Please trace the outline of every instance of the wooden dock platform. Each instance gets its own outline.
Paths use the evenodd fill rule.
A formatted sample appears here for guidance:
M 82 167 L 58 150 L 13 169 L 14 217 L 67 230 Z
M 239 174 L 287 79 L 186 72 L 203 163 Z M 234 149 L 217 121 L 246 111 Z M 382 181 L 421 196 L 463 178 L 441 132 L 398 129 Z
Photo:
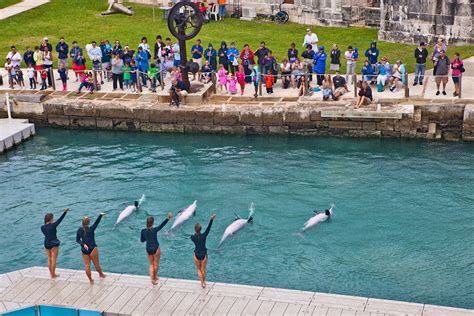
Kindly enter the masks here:
M 415 316 L 474 316 L 474 310 L 462 309 L 415 303 L 402 302 L 360 297 L 242 285 L 208 282 L 206 289 L 202 289 L 197 281 L 166 278 L 160 278 L 158 285 L 153 286 L 147 276 L 108 273 L 106 278 L 102 281 L 94 271 L 95 284 L 90 285 L 83 271 L 64 269 L 57 269 L 60 276 L 57 280 L 50 280 L 47 268 L 33 267 L 0 275 L 0 313 L 36 304 L 63 306 L 102 311 L 105 316 L 146 315 L 272 315 L 371 316 L 398 315 Z
M 35 134 L 35 126 L 26 119 L 10 119 L 0 119 L 0 154 L 7 151 L 14 146 L 20 143 Z

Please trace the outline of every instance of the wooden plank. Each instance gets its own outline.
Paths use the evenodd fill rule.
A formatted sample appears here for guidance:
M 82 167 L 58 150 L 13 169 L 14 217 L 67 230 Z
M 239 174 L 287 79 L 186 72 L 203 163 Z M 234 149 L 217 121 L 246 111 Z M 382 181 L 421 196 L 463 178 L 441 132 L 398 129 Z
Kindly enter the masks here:
M 310 292 L 291 290 L 271 288 L 264 288 L 262 292 L 258 298 L 260 300 L 269 300 L 278 302 L 295 303 L 306 305 L 310 303 L 315 293 Z
M 356 311 L 356 316 L 370 316 L 370 312 L 360 311 Z
M 90 303 L 97 297 L 99 297 L 104 294 L 107 290 L 108 288 L 107 286 L 95 284 L 91 286 L 89 291 L 85 292 L 84 295 L 79 298 L 76 302 L 76 306 L 80 307 L 81 308 L 87 308 Z
M 358 311 L 352 310 L 348 310 L 344 309 L 341 314 L 341 316 L 356 316 L 356 312 Z
M 326 316 L 341 316 L 343 310 L 341 309 L 343 308 L 337 308 L 331 307 L 330 309 L 329 307 L 327 314 L 326 312 Z
M 62 289 L 53 293 L 56 295 L 52 295 L 50 300 L 44 302 L 44 303 L 52 305 L 62 305 L 62 304 L 67 297 L 72 294 L 75 290 L 79 288 L 81 284 L 80 283 L 66 282 L 67 285 Z
M 215 311 L 223 300 L 223 297 L 221 296 L 210 296 L 210 299 L 204 307 L 200 312 L 200 315 L 206 316 L 211 315 L 213 315 Z
M 160 310 L 164 307 L 167 302 L 168 302 L 175 292 L 171 291 L 160 291 L 160 295 L 159 296 L 150 307 L 146 312 L 145 315 L 158 315 Z
M 125 287 L 125 291 L 116 299 L 110 307 L 106 309 L 107 312 L 114 313 L 119 313 L 120 311 L 129 301 L 135 294 L 138 290 L 138 288 L 132 287 Z
M 21 307 L 19 303 L 6 301 L 3 301 L 3 304 L 7 312 L 8 311 L 15 310 L 20 308 Z
M 83 308 L 88 309 L 96 309 L 98 305 L 102 301 L 111 293 L 114 287 L 109 285 L 110 286 L 105 286 L 101 287 L 99 293 L 91 298 L 87 303 L 86 301 Z
M 237 298 L 228 313 L 228 315 L 241 315 L 243 312 L 246 306 L 250 301 L 250 299 L 246 298 Z
M 179 304 L 185 297 L 188 293 L 182 292 L 175 292 L 172 296 L 168 301 L 163 307 L 160 312 L 160 314 L 167 315 L 171 315 L 175 309 L 176 309 Z
M 368 298 L 342 295 L 331 294 L 321 293 L 315 293 L 314 297 L 310 304 L 315 306 L 324 307 L 331 307 L 347 309 L 351 310 L 355 310 L 364 311 L 367 303 Z
M 272 309 L 275 304 L 275 302 L 269 301 L 262 301 L 262 302 L 259 307 L 259 308 L 256 313 L 256 315 L 262 316 L 266 315 L 270 315 L 270 313 Z
M 0 304 L 0 312 L 4 312 L 7 311 L 7 310 L 3 303 L 1 301 Z
M 146 296 L 151 290 L 146 288 L 140 288 L 129 301 L 128 303 L 123 306 L 119 313 L 127 315 L 132 313 L 133 310 L 143 301 Z
M 96 304 L 94 309 L 97 310 L 101 310 L 105 311 L 109 309 L 112 304 L 125 292 L 126 288 L 127 287 L 117 286 L 111 286 L 112 289 L 104 299 Z
M 219 283 L 215 283 L 209 293 L 211 295 L 231 296 L 244 298 L 245 297 L 250 299 L 259 297 L 264 288 L 260 287 L 241 285 L 231 284 Z
M 48 304 L 64 289 L 69 285 L 69 282 L 63 281 L 52 281 L 50 289 L 48 290 L 44 293 L 43 294 L 38 301 L 39 303 L 44 304 Z
M 326 316 L 327 312 L 328 312 L 329 308 L 325 307 L 320 307 L 316 306 L 311 315 L 316 316 Z
M 143 315 L 158 298 L 161 294 L 162 292 L 154 289 L 149 291 L 149 292 L 143 299 L 140 303 L 133 311 L 131 314 L 136 315 Z
M 307 316 L 312 315 L 316 307 L 315 306 L 307 305 L 305 306 L 303 306 L 298 313 L 298 316 Z
M 308 306 L 297 304 L 289 304 L 284 313 L 285 316 L 289 316 L 298 315 L 298 314 L 302 308 L 306 308 Z
M 190 308 L 200 296 L 199 294 L 193 293 L 187 293 L 186 295 L 180 303 L 175 309 L 172 314 L 173 315 L 185 315 Z
M 14 298 L 14 301 L 19 302 L 24 302 L 26 298 L 32 294 L 33 293 L 38 291 L 38 289 L 48 280 L 42 279 L 33 279 L 29 286 L 26 288 L 18 295 Z
M 259 308 L 262 301 L 256 300 L 254 299 L 249 301 L 242 313 L 242 315 L 250 315 L 250 314 L 254 315 L 257 311 Z
M 24 278 L 15 283 L 4 292 L 1 298 L 4 301 L 10 301 L 20 293 L 27 287 L 28 287 L 32 280 Z
M 57 283 L 51 280 L 44 280 L 44 283 L 34 292 L 30 295 L 23 301 L 24 303 L 35 304 L 40 301 L 40 298 L 52 288 L 57 284 Z
M 280 302 L 276 302 L 271 311 L 271 315 L 284 315 L 285 311 L 287 308 L 289 304 L 287 303 Z
M 422 304 L 405 302 L 393 301 L 379 299 L 375 299 L 369 298 L 366 306 L 365 311 L 373 312 L 378 313 L 386 313 L 416 315 L 421 315 L 423 311 L 424 305 Z
M 235 302 L 238 299 L 234 297 L 224 297 L 219 306 L 216 310 L 215 313 L 215 315 L 226 315 L 232 307 Z
M 57 304 L 73 307 L 77 306 L 75 304 L 80 298 L 83 295 L 89 290 L 90 290 L 90 284 L 86 283 L 81 283 L 75 290 L 62 301 Z

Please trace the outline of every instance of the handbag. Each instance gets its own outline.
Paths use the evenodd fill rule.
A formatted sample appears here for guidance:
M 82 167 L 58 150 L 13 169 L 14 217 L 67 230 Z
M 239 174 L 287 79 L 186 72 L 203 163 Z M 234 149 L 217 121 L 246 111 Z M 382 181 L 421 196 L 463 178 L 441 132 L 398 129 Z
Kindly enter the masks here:
M 462 65 L 460 69 L 460 72 L 463 73 L 465 72 L 465 69 L 463 65 Z

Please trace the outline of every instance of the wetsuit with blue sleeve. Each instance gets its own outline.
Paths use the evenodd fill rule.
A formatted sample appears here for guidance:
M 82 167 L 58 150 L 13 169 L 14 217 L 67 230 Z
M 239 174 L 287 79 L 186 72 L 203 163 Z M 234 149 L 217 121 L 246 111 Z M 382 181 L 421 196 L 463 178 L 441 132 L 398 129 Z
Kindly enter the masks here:
M 76 242 L 80 244 L 82 253 L 86 255 L 90 255 L 92 252 L 97 246 L 96 242 L 95 241 L 95 230 L 101 221 L 102 215 L 99 215 L 99 216 L 91 227 L 82 227 L 78 229 L 76 236 Z M 87 245 L 87 249 L 83 246 Z
M 149 255 L 155 255 L 159 247 L 159 243 L 157 237 L 157 233 L 168 223 L 169 219 L 167 217 L 159 226 L 155 227 L 142 229 L 141 234 L 141 242 L 145 242 L 146 240 L 146 250 Z
M 45 236 L 44 243 L 44 247 L 49 250 L 60 245 L 60 242 L 57 237 L 57 226 L 61 223 L 65 216 L 67 212 L 63 212 L 63 213 L 58 220 L 52 223 L 45 224 L 41 226 L 41 230 Z
M 196 258 L 200 261 L 205 259 L 207 255 L 206 240 L 211 228 L 213 221 L 212 219 L 211 219 L 204 233 L 202 234 L 195 234 L 191 236 L 191 240 L 193 241 L 195 245 L 195 249 L 194 251 Z

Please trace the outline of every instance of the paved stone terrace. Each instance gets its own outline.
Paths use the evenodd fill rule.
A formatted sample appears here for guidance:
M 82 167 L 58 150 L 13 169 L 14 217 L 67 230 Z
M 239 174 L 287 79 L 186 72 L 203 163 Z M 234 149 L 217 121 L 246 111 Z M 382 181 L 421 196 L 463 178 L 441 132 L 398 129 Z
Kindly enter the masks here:
M 202 289 L 197 281 L 164 278 L 160 278 L 158 285 L 152 286 L 148 278 L 143 276 L 109 273 L 104 281 L 100 281 L 96 272 L 94 275 L 96 282 L 93 286 L 89 284 L 83 271 L 64 269 L 57 269 L 60 276 L 57 280 L 50 280 L 47 268 L 35 267 L 0 275 L 0 312 L 37 304 L 65 306 L 103 311 L 105 315 L 253 315 L 280 315 L 365 316 L 401 315 L 412 316 L 469 316 L 474 315 L 474 310 L 461 309 L 414 303 L 401 302 L 377 299 L 262 287 L 209 282 L 206 289 Z

